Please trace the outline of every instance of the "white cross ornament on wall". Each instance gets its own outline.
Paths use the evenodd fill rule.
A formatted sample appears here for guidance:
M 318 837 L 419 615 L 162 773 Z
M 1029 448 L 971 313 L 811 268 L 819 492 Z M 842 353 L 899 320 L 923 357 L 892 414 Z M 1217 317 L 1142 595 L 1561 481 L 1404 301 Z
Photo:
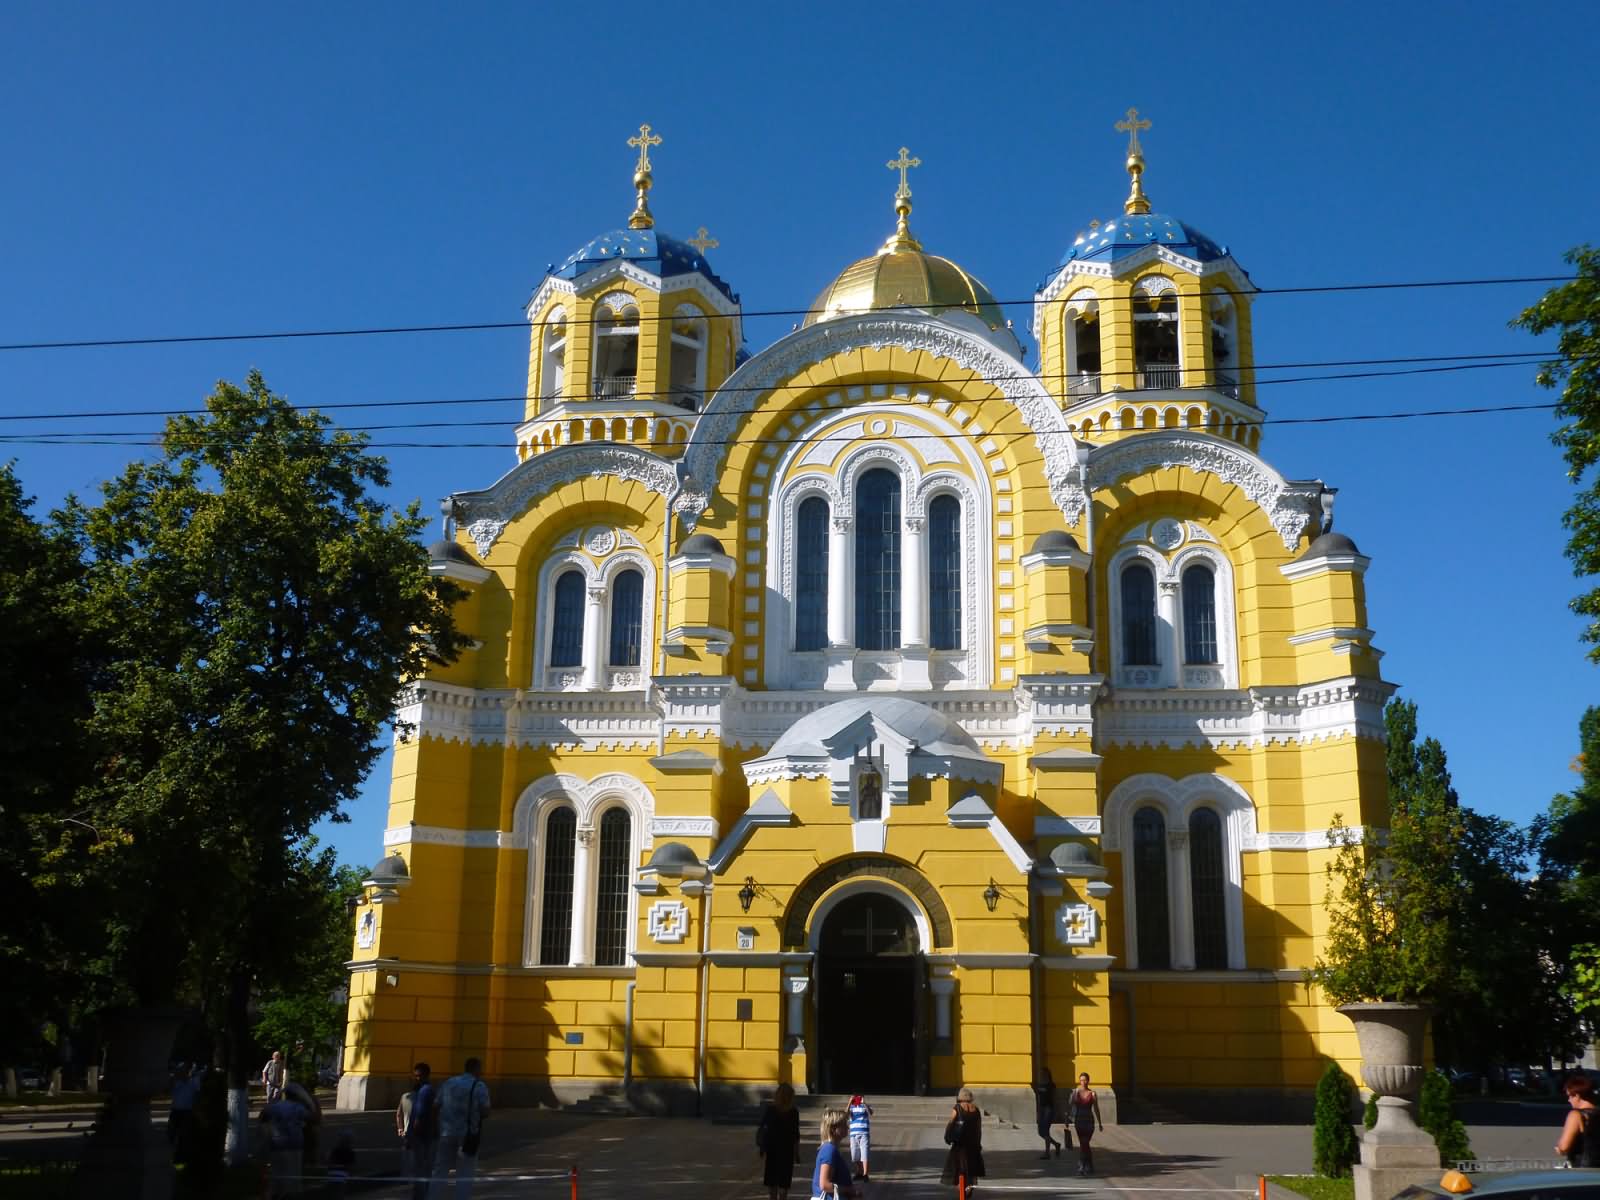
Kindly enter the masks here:
M 662 900 L 652 905 L 648 911 L 648 931 L 652 939 L 659 943 L 680 943 L 686 938 L 688 926 L 688 908 L 680 901 L 668 901 Z
M 1057 914 L 1058 939 L 1068 946 L 1093 946 L 1098 939 L 1098 915 L 1088 903 L 1063 904 Z

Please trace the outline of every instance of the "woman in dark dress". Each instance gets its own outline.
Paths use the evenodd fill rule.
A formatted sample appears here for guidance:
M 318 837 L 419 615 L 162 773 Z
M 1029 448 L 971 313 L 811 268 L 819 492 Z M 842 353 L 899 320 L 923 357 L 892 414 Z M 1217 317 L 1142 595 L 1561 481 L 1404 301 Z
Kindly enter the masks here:
M 768 1189 L 770 1200 L 786 1200 L 792 1181 L 793 1172 L 799 1152 L 800 1127 L 798 1110 L 794 1106 L 794 1090 L 788 1083 L 778 1084 L 772 1103 L 764 1110 L 758 1130 L 758 1147 L 763 1158 L 763 1186 Z
M 954 1186 L 964 1176 L 968 1193 L 974 1190 L 977 1180 L 986 1174 L 982 1151 L 981 1114 L 975 1103 L 970 1089 L 964 1087 L 960 1090 L 946 1130 L 946 1140 L 950 1147 L 941 1176 L 941 1183 Z

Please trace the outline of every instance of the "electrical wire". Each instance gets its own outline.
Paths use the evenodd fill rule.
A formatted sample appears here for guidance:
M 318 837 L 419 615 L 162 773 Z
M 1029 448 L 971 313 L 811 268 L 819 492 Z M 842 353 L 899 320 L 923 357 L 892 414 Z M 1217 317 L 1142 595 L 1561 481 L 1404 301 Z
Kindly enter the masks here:
M 612 323 L 596 316 L 586 320 L 486 322 L 324 329 L 287 330 L 225 334 L 201 334 L 0 343 L 0 352 L 138 347 L 212 343 L 493 331 L 562 325 Z M 1575 275 L 1471 278 L 1450 280 L 1402 281 L 1251 289 L 1249 296 L 1327 294 L 1369 291 L 1562 283 L 1574 281 Z M 729 313 L 657 314 L 650 321 L 742 319 L 753 317 L 803 317 L 822 314 L 825 310 L 803 308 L 738 311 Z M 1038 302 L 1035 298 L 985 301 L 998 307 L 1030 306 Z M 874 307 L 875 313 L 926 309 L 925 303 Z M 1215 293 L 1200 291 L 1168 293 L 1183 298 L 1202 297 Z M 1067 297 L 1049 302 L 1067 304 Z

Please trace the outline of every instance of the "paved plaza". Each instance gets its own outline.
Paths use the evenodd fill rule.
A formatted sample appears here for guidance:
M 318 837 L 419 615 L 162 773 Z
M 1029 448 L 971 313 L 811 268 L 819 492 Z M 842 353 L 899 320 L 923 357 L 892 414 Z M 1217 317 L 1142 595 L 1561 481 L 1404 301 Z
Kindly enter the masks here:
M 644 1195 L 691 1200 L 744 1200 L 764 1196 L 751 1125 L 704 1120 L 593 1116 L 549 1111 L 499 1110 L 486 1125 L 474 1197 L 571 1198 L 570 1168 L 578 1166 L 580 1200 L 629 1200 Z M 1126 1195 L 1133 1199 L 1236 1197 L 1253 1192 L 1257 1175 L 1306 1173 L 1311 1165 L 1311 1132 L 1308 1127 L 1195 1124 L 1114 1125 L 1095 1138 L 1096 1178 L 1077 1179 L 1073 1152 L 1041 1162 L 1034 1130 L 987 1118 L 983 1138 L 989 1174 L 979 1191 L 994 1195 Z M 913 1200 L 954 1195 L 937 1181 L 943 1160 L 942 1122 L 896 1116 L 874 1120 L 871 1200 Z M 1549 1159 L 1561 1112 L 1547 1105 L 1499 1104 L 1468 1113 L 1473 1147 L 1481 1158 Z M 410 1187 L 370 1179 L 399 1171 L 400 1162 L 390 1113 L 328 1113 L 328 1139 L 348 1129 L 358 1146 L 357 1193 L 384 1200 L 409 1198 Z M 9 1111 L 0 1122 L 0 1159 L 76 1157 L 90 1114 Z M 808 1196 L 809 1166 L 801 1164 L 792 1197 Z M 815 1134 L 808 1129 L 804 1153 L 807 1164 L 815 1153 Z

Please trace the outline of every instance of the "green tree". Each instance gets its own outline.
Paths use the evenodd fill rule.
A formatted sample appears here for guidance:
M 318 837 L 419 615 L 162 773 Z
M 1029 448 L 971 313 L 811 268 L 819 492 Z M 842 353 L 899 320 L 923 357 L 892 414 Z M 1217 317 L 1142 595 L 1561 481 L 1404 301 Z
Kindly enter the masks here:
M 1351 1166 L 1357 1161 L 1359 1148 L 1350 1117 L 1355 1094 L 1352 1082 L 1336 1062 L 1330 1060 L 1316 1088 L 1315 1096 L 1313 1150 L 1313 1168 L 1316 1174 L 1328 1178 L 1339 1178 L 1350 1173 Z
M 75 903 L 94 895 L 105 926 L 106 964 L 142 1002 L 164 1002 L 190 994 L 204 998 L 225 1039 L 237 1120 L 249 1063 L 249 1000 L 262 983 L 291 976 L 305 942 L 318 936 L 318 909 L 305 901 L 296 861 L 315 822 L 339 817 L 380 752 L 378 739 L 406 680 L 421 675 L 431 658 L 452 659 L 464 643 L 451 618 L 460 589 L 429 576 L 417 508 L 391 512 L 372 495 L 389 481 L 384 461 L 365 452 L 365 438 L 332 430 L 326 416 L 294 409 L 252 372 L 243 388 L 219 382 L 202 415 L 170 419 L 159 459 L 134 464 L 105 486 L 98 506 L 70 514 L 70 531 L 87 547 L 86 612 L 109 652 L 107 685 L 98 690 L 88 728 L 96 752 L 94 774 L 75 799 L 86 825 L 63 827 L 47 857 L 54 903 Z
M 1552 437 L 1564 454 L 1569 477 L 1580 492 L 1563 518 L 1569 537 L 1566 552 L 1579 578 L 1600 574 L 1600 475 L 1591 470 L 1600 459 L 1600 251 L 1583 244 L 1569 251 L 1564 258 L 1577 269 L 1576 278 L 1555 288 L 1512 321 L 1512 326 L 1536 335 L 1559 330 L 1558 357 L 1542 365 L 1536 377 L 1541 386 L 1562 389 L 1555 415 L 1563 423 Z M 1593 586 L 1572 600 L 1570 607 L 1589 622 L 1582 636 L 1591 646 L 1589 658 L 1600 663 L 1600 586 Z
M 1594 945 L 1591 916 L 1600 904 L 1600 707 L 1587 708 L 1579 723 L 1580 752 L 1573 764 L 1581 780 L 1572 792 L 1555 796 L 1542 823 L 1543 836 L 1539 841 L 1539 883 L 1546 896 L 1552 958 L 1562 969 L 1562 993 L 1568 1003 L 1592 1025 L 1600 1014 L 1600 949 Z
M 1417 1107 L 1417 1120 L 1419 1125 L 1432 1136 L 1439 1151 L 1441 1165 L 1451 1165 L 1473 1157 L 1465 1124 L 1455 1117 L 1452 1087 L 1449 1079 L 1441 1071 L 1433 1070 L 1424 1075 Z

